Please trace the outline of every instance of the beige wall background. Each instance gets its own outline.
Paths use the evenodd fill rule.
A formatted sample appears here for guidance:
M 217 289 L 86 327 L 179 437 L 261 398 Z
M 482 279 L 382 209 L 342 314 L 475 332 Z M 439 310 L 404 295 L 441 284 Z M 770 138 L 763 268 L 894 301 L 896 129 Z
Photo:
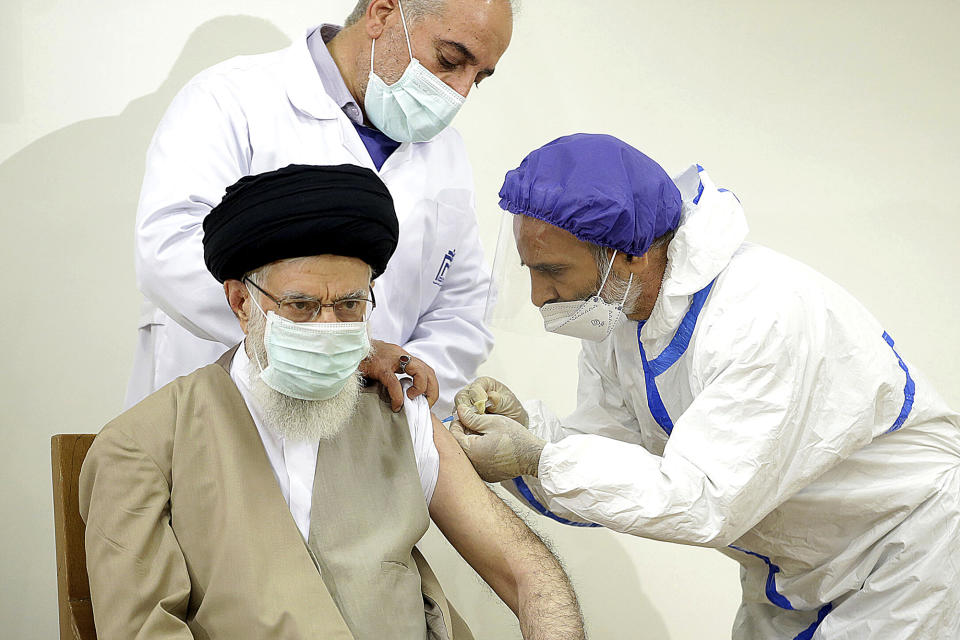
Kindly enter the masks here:
M 806 261 L 854 292 L 878 316 L 912 365 L 923 370 L 954 407 L 960 407 L 958 257 L 958 77 L 960 6 L 955 1 L 740 2 L 526 0 L 511 46 L 494 77 L 473 94 L 456 123 L 467 142 L 476 173 L 479 221 L 488 252 L 495 246 L 499 217 L 496 196 L 503 174 L 532 149 L 560 135 L 580 131 L 612 133 L 636 145 L 673 173 L 697 161 L 742 199 L 752 228 L 750 239 Z M 313 23 L 343 20 L 353 0 L 261 2 L 250 0 L 79 3 L 62 0 L 0 1 L 0 190 L 2 289 L 2 445 L 0 449 L 0 623 L 3 637 L 24 639 L 56 637 L 56 589 L 48 437 L 56 432 L 93 432 L 119 412 L 133 351 L 139 298 L 133 276 L 132 229 L 145 149 L 156 123 L 174 94 L 193 74 L 228 56 L 280 48 Z M 715 552 L 532 520 L 565 560 L 581 597 L 592 638 L 727 638 L 739 596 L 736 564 Z M 545 398 L 561 414 L 574 406 L 576 341 L 554 336 L 523 338 L 504 333 L 484 372 L 507 380 L 522 396 Z M 510 614 L 432 531 L 427 540 L 428 554 L 441 558 L 439 573 L 480 638 L 520 638 Z

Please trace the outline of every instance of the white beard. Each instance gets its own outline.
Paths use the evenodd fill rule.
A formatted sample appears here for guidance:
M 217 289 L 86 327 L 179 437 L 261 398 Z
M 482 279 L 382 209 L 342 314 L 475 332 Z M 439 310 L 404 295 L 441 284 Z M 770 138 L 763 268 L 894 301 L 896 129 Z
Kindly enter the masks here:
M 349 378 L 343 388 L 331 399 L 315 401 L 290 397 L 266 385 L 260 377 L 260 362 L 265 368 L 268 364 L 267 355 L 263 339 L 266 323 L 262 314 L 254 313 L 249 321 L 245 347 L 250 363 L 247 374 L 249 386 L 269 428 L 284 439 L 292 441 L 311 441 L 321 439 L 331 439 L 342 431 L 356 411 L 362 386 L 362 377 L 359 371 Z

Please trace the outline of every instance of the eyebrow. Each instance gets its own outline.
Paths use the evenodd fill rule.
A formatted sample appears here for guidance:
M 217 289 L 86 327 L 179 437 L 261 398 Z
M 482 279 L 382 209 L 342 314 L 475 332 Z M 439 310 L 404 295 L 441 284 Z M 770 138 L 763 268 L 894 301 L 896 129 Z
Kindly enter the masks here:
M 354 299 L 366 298 L 368 294 L 366 290 L 358 289 L 347 293 L 335 299 L 335 301 Z
M 438 38 L 438 43 L 442 45 L 447 45 L 456 49 L 465 59 L 471 65 L 476 64 L 477 58 L 468 47 L 460 42 Z M 496 70 L 492 68 L 481 69 L 480 73 L 488 77 L 493 75 Z
M 316 296 L 306 294 L 300 291 L 293 290 L 283 291 L 279 298 L 281 300 L 301 299 L 306 300 L 322 300 Z M 348 292 L 333 299 L 334 302 L 353 299 L 366 298 L 367 292 L 362 289 L 356 289 L 356 290 Z
M 549 263 L 527 264 L 521 261 L 521 266 L 526 267 L 533 271 L 543 273 L 556 275 L 568 269 L 570 265 L 566 265 L 554 263 Z

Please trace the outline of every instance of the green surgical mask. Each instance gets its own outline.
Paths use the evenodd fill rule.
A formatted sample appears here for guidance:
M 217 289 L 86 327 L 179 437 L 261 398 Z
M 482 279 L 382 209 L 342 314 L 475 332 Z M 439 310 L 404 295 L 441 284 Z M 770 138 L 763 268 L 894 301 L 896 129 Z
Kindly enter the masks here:
M 450 124 L 465 101 L 465 98 L 424 67 L 413 55 L 402 7 L 399 7 L 410 58 L 409 63 L 400 79 L 392 85 L 387 85 L 373 70 L 375 39 L 371 45 L 371 60 L 369 78 L 364 100 L 364 108 L 369 121 L 385 135 L 398 142 L 424 142 L 430 140 Z
M 369 354 L 370 346 L 366 322 L 310 322 L 296 323 L 271 311 L 266 313 L 264 343 L 269 364 L 265 369 L 257 360 L 261 379 L 269 387 L 287 396 L 312 401 L 327 400 L 335 396 L 356 372 L 360 363 Z M 259 311 L 264 313 L 255 298 L 251 298 Z

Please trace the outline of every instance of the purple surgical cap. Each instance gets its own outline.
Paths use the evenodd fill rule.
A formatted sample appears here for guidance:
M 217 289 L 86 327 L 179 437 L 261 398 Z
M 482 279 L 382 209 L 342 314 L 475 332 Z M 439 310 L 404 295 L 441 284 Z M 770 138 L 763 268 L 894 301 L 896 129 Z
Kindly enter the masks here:
M 581 133 L 559 138 L 530 153 L 517 168 L 507 173 L 499 195 L 501 208 L 512 213 L 534 217 L 572 233 L 578 239 L 636 256 L 644 254 L 656 238 L 678 227 L 681 213 L 681 196 L 673 181 L 657 163 L 636 149 L 613 136 Z

